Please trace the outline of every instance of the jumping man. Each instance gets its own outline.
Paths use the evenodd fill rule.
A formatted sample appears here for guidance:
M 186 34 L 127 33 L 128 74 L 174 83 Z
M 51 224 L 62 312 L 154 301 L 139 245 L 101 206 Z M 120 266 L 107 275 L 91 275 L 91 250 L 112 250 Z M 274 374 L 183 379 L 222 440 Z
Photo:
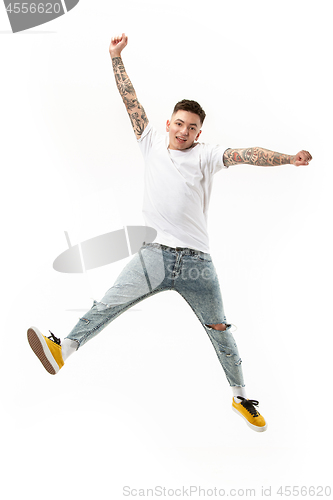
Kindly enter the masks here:
M 145 166 L 143 212 L 146 225 L 155 229 L 157 234 L 154 244 L 143 242 L 140 249 L 126 265 L 113 285 L 98 303 L 95 299 L 91 308 L 62 342 L 52 332 L 47 338 L 35 327 L 28 328 L 28 342 L 48 373 L 56 374 L 63 366 L 68 357 L 129 308 L 141 301 L 163 291 L 176 291 L 184 298 L 198 318 L 212 343 L 232 391 L 232 409 L 245 419 L 250 428 L 256 431 L 265 431 L 267 427 L 266 419 L 257 411 L 258 401 L 247 398 L 242 370 L 242 363 L 238 349 L 225 315 L 218 277 L 210 253 L 207 226 L 208 209 L 214 174 L 233 165 L 246 164 L 261 166 L 274 166 L 286 164 L 307 165 L 312 158 L 309 152 L 303 150 L 295 155 L 282 154 L 258 147 L 235 149 L 198 142 L 206 113 L 196 101 L 182 100 L 175 105 L 172 115 L 166 123 L 166 136 L 160 135 L 150 123 L 127 74 L 121 56 L 128 41 L 126 35 L 112 38 L 109 48 L 116 84 L 130 118 L 138 145 L 143 155 Z

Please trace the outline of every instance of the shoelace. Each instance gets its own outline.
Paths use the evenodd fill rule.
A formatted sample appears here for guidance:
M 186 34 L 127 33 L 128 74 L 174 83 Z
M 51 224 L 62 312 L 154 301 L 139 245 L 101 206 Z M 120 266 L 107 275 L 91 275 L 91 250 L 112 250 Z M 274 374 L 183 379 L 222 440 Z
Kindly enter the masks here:
M 256 400 L 249 400 L 239 396 L 236 397 L 241 400 L 241 404 L 249 413 L 255 417 L 259 416 L 260 414 L 256 408 L 253 406 L 258 406 L 259 404 L 260 403 Z
M 55 337 L 53 333 L 49 330 L 49 331 L 51 334 L 51 336 L 47 337 L 55 343 L 59 345 L 61 344 L 61 342 L 60 338 Z

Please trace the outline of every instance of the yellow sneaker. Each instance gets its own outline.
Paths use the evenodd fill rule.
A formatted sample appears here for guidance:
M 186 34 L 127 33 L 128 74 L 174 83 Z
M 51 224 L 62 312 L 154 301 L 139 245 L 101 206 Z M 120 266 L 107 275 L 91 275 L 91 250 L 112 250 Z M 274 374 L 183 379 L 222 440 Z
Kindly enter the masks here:
M 57 374 L 64 364 L 62 353 L 62 349 L 60 339 L 56 338 L 51 331 L 51 336 L 47 337 L 41 334 L 39 330 L 35 327 L 30 327 L 27 332 L 28 341 L 32 349 L 41 362 L 44 367 L 50 374 Z
M 240 403 L 236 403 L 233 397 L 232 408 L 233 410 L 246 420 L 247 424 L 254 430 L 260 432 L 266 431 L 267 427 L 267 424 L 264 418 L 258 411 L 255 407 L 259 405 L 259 402 L 255 400 L 249 400 L 239 396 L 236 397 L 241 400 Z

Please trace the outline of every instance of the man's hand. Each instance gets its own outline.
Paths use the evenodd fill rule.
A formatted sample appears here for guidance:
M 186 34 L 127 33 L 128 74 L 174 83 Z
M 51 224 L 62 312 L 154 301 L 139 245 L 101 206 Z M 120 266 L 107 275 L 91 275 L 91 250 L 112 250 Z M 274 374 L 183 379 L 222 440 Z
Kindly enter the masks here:
M 112 58 L 115 57 L 120 57 L 120 55 L 122 51 L 126 46 L 127 44 L 128 38 L 124 33 L 120 36 L 116 36 L 112 38 L 111 43 L 109 49 L 110 54 Z
M 308 165 L 309 161 L 313 160 L 312 159 L 312 157 L 310 153 L 304 150 L 302 150 L 294 156 L 292 157 L 290 163 L 295 165 L 296 166 L 304 165 Z

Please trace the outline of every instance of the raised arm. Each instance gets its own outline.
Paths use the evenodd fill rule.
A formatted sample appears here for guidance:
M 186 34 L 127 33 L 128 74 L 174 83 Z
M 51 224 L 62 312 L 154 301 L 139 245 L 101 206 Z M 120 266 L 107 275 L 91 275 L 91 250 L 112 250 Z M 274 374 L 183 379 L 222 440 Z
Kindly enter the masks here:
M 295 155 L 288 155 L 275 152 L 258 147 L 251 147 L 253 148 L 235 149 L 228 149 L 224 152 L 223 159 L 224 164 L 227 166 L 239 164 L 248 164 L 260 166 L 274 166 L 286 164 L 294 164 L 295 166 L 306 165 L 313 159 L 309 152 L 303 150 Z
M 113 69 L 118 90 L 122 98 L 130 118 L 136 138 L 139 139 L 148 124 L 148 120 L 145 113 L 144 109 L 139 102 L 132 84 L 126 72 L 121 56 L 122 50 L 126 47 L 128 39 L 123 33 L 122 36 L 112 38 L 109 50 L 112 61 Z

